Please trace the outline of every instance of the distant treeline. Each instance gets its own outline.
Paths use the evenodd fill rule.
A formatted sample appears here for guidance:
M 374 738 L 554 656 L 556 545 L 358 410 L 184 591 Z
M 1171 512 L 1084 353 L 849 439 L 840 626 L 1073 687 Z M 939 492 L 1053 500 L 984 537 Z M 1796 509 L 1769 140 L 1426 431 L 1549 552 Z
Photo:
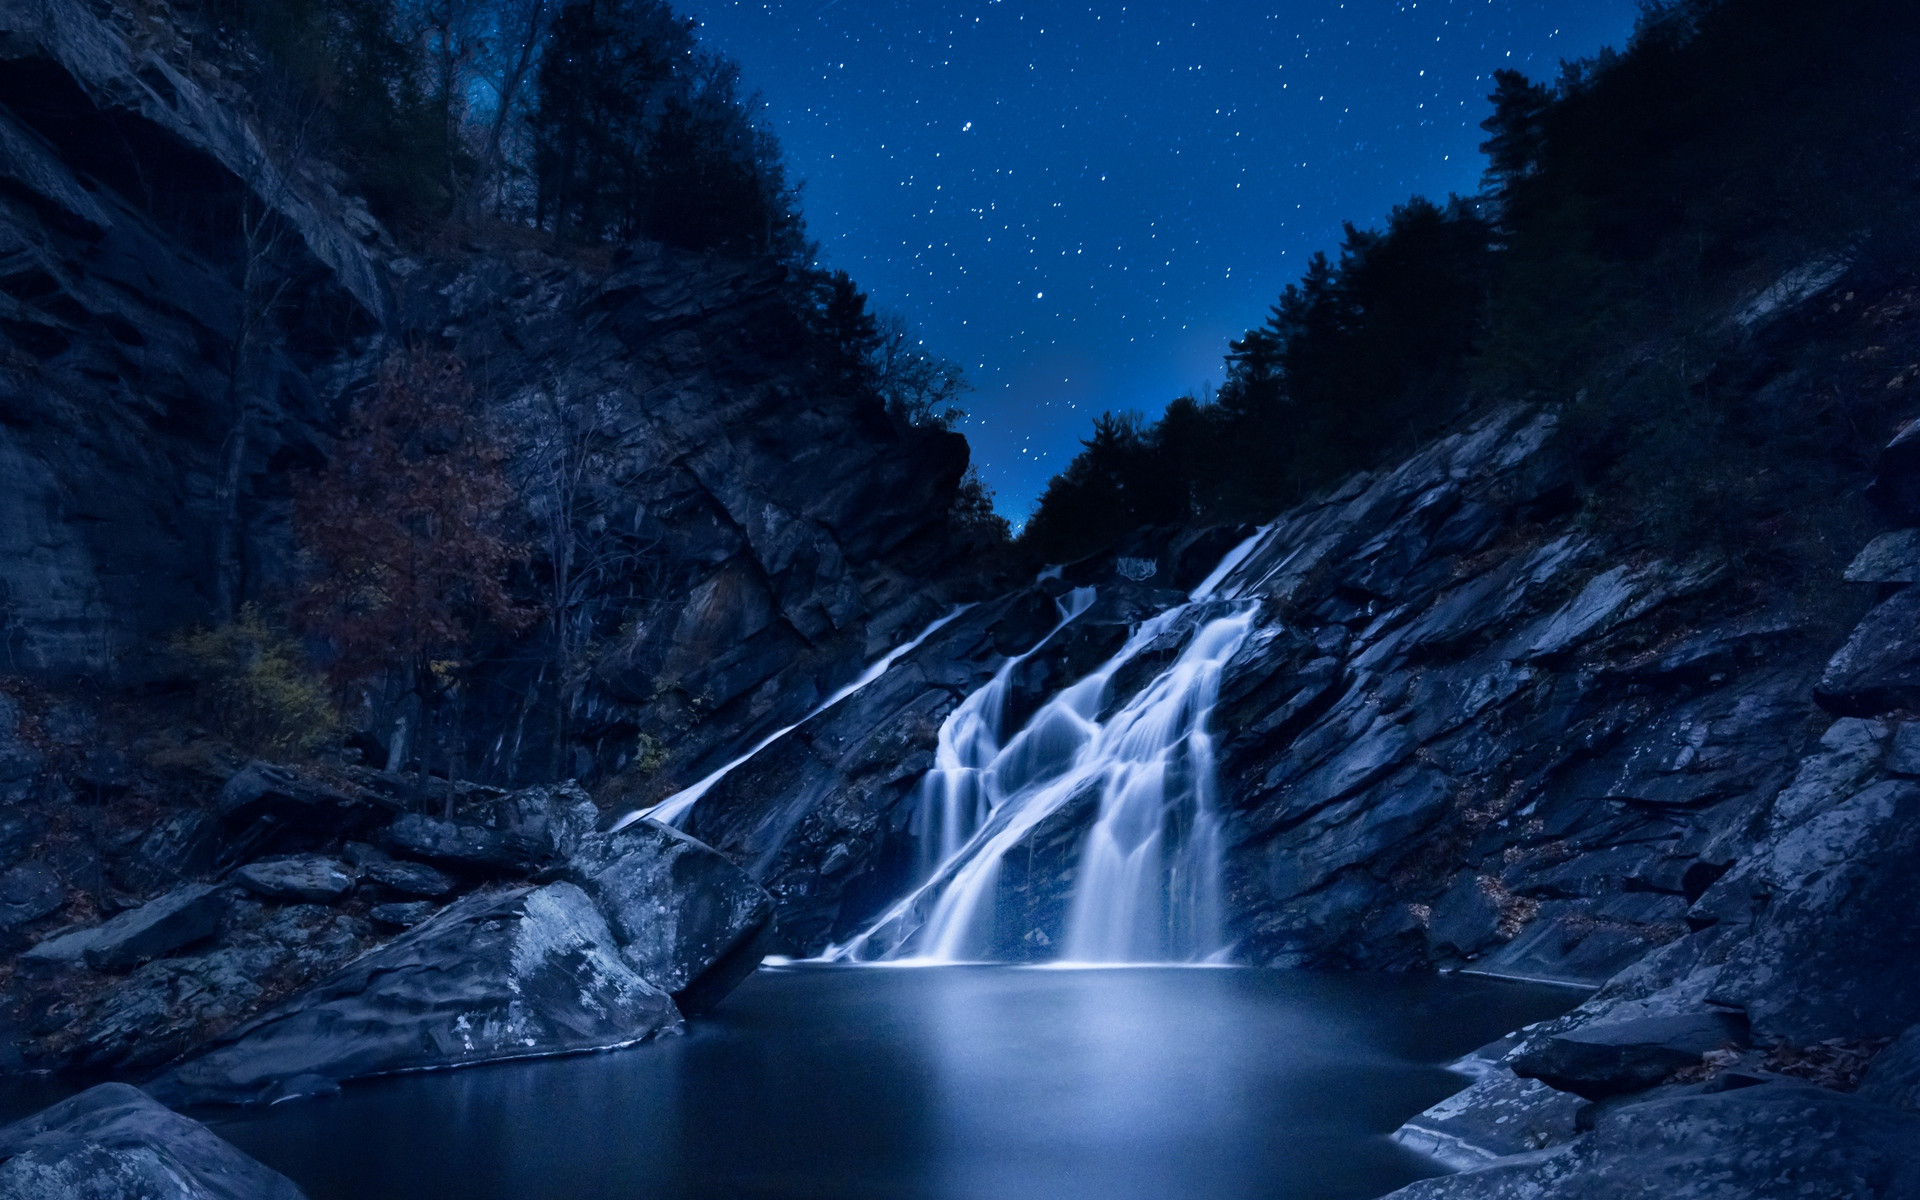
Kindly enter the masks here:
M 646 238 L 692 249 L 772 253 L 799 260 L 808 256 L 795 191 L 786 178 L 777 143 L 762 121 L 758 97 L 743 90 L 737 64 L 698 45 L 694 23 L 658 0 L 213 0 L 216 20 L 249 36 L 266 61 L 257 90 L 274 131 L 342 165 L 381 218 L 412 234 L 451 218 L 488 214 L 524 220 L 577 240 Z
M 958 366 L 927 352 L 899 318 L 873 313 L 850 277 L 815 268 L 797 197 L 757 96 L 744 90 L 737 63 L 698 44 L 695 24 L 661 0 L 209 0 L 212 22 L 259 60 L 250 82 L 262 134 L 286 153 L 323 159 L 345 169 L 348 183 L 404 241 L 420 244 L 490 223 L 541 229 L 560 247 L 651 240 L 693 251 L 776 258 L 791 268 L 794 298 L 813 337 L 807 351 L 826 385 L 878 399 L 893 418 L 908 426 L 947 428 L 961 413 L 954 403 L 969 388 Z M 986 498 L 976 475 L 967 502 L 978 507 Z
M 1646 6 L 1626 49 L 1568 65 L 1550 85 L 1504 70 L 1495 75 L 1483 194 L 1440 204 L 1417 198 L 1394 211 L 1381 231 L 1349 227 L 1336 257 L 1318 255 L 1260 325 L 1232 344 L 1224 383 L 1214 395 L 1181 397 L 1151 424 L 1136 414 L 1105 414 L 1071 465 L 1051 482 L 1021 539 L 1035 557 L 1062 562 L 1104 549 L 1141 526 L 1265 518 L 1446 428 L 1474 406 L 1520 398 L 1562 406 L 1561 449 L 1589 496 L 1605 495 L 1613 522 L 1637 526 L 1664 549 L 1711 541 L 1738 553 L 1795 555 L 1797 543 L 1819 538 L 1851 475 L 1884 434 L 1892 392 L 1843 387 L 1817 363 L 1776 364 L 1770 389 L 1726 377 L 1730 354 L 1750 334 L 1731 310 L 1782 278 L 1807 280 L 1870 264 L 1882 277 L 1912 270 L 1920 224 L 1920 7 L 1901 0 L 1679 0 Z

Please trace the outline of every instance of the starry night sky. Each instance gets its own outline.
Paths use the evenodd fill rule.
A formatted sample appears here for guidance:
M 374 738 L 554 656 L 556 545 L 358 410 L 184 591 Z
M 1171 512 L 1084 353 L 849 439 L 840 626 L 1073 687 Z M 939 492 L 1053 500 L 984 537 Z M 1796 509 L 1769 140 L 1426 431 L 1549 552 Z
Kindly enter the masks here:
M 702 21 L 704 43 L 740 61 L 749 86 L 763 92 L 825 265 L 848 270 L 881 310 L 905 316 L 931 351 L 964 364 L 974 388 L 962 428 L 1002 513 L 1021 523 L 1049 477 L 1067 464 L 1099 411 L 1133 409 L 1154 416 L 1176 395 L 1217 385 L 1227 341 L 1258 322 L 1314 250 L 1335 248 L 1343 219 L 1373 225 L 1408 195 L 1475 191 L 1492 71 L 1506 65 L 1551 81 L 1561 61 L 1621 43 L 1631 28 L 1636 0 L 1192 0 L 1151 6 L 1004 0 L 682 0 L 675 6 Z

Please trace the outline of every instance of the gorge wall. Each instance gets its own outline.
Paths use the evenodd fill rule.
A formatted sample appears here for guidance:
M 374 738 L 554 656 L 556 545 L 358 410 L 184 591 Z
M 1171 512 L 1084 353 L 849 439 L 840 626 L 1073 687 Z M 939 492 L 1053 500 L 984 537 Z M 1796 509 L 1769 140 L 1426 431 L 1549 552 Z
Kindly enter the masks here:
M 787 268 L 645 245 L 570 254 L 495 230 L 403 253 L 322 165 L 277 159 L 242 118 L 246 67 L 164 8 L 0 1 L 0 447 L 0 801 L 0 1068 L 92 1069 L 148 1081 L 172 1098 L 252 1101 L 322 1091 L 344 1077 L 518 1054 L 513 1041 L 461 1050 L 447 1021 L 403 1028 L 425 1057 L 391 1058 L 317 1035 L 330 1022 L 484 1010 L 546 1053 L 626 1044 L 678 1026 L 769 952 L 814 955 L 861 932 L 928 869 L 917 797 L 947 718 L 1016 655 L 1000 732 L 1009 736 L 1247 545 L 1214 594 L 1255 614 L 1208 720 L 1220 782 L 1227 956 L 1250 966 L 1470 970 L 1598 988 L 1575 1014 L 1483 1051 L 1474 1088 L 1403 1130 L 1409 1142 L 1487 1170 L 1417 1187 L 1415 1195 L 1501 1195 L 1621 1169 L 1659 1117 L 1700 1115 L 1735 1156 L 1773 1125 L 1859 1129 L 1881 1191 L 1911 1178 L 1920 1012 L 1912 858 L 1920 830 L 1915 620 L 1920 602 L 1920 438 L 1901 432 L 1871 481 L 1883 528 L 1850 536 L 1848 575 L 1789 588 L 1709 546 L 1659 550 L 1597 514 L 1559 447 L 1552 400 L 1480 409 L 1404 460 L 1253 527 L 1144 531 L 1114 552 L 1009 583 L 981 565 L 954 504 L 967 453 L 957 435 L 908 427 L 814 372 Z M 298 770 L 248 762 L 180 716 L 164 640 L 245 600 L 284 601 L 301 580 L 288 499 L 392 350 L 450 350 L 467 363 L 512 451 L 534 574 L 553 570 L 551 527 L 595 567 L 562 589 L 555 624 L 491 647 L 471 682 L 462 783 L 379 771 L 391 725 L 368 717 L 352 755 Z M 1792 396 L 1810 383 L 1793 348 L 1818 342 L 1856 365 L 1847 385 L 1898 391 L 1920 371 L 1914 297 L 1858 268 L 1782 281 L 1726 317 L 1746 328 L 1731 385 Z M 1055 959 L 1095 805 L 1081 797 L 1029 831 L 996 879 L 991 926 L 996 958 Z M 247 332 L 249 239 L 267 228 L 298 317 L 265 338 Z M 1182 653 L 1206 612 L 1198 607 L 1116 671 L 1099 714 L 1108 715 Z M 680 792 L 797 721 L 703 792 L 676 830 L 612 820 Z M 869 663 L 925 635 L 859 692 L 822 706 Z M 469 991 L 432 990 L 448 963 L 475 968 Z

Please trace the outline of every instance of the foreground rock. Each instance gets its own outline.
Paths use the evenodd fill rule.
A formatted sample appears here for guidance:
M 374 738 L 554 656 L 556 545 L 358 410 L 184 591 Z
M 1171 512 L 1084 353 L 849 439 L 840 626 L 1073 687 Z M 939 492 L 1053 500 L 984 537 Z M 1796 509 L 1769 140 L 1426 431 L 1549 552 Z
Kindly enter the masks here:
M 727 859 L 697 840 L 653 821 L 641 821 L 618 832 L 587 837 L 569 865 L 569 873 L 598 903 L 620 945 L 621 957 L 649 984 L 672 994 L 684 1013 L 708 1010 L 758 966 L 772 922 L 773 899 Z
M 285 1080 L 308 1074 L 336 1080 L 535 1056 L 608 1049 L 679 1029 L 680 1017 L 668 995 L 639 976 L 624 962 L 605 920 L 584 892 L 570 883 L 490 889 L 467 896 L 423 924 L 352 963 L 309 990 L 243 1026 L 156 1082 L 155 1094 L 172 1103 L 247 1103 Z
M 1700 1013 L 1587 1025 L 1541 1039 L 1514 1059 L 1515 1073 L 1591 1099 L 1645 1090 L 1680 1070 L 1699 1064 L 1707 1053 L 1730 1047 L 1744 1048 L 1747 1040 L 1745 1020 L 1732 1014 Z
M 1593 1131 L 1564 1146 L 1510 1157 L 1466 1173 L 1418 1182 L 1393 1194 L 1393 1200 L 1561 1200 L 1753 1200 L 1794 1197 L 1846 1200 L 1894 1200 L 1920 1195 L 1920 1118 L 1824 1090 L 1786 1080 L 1713 1094 L 1684 1094 L 1606 1109 L 1598 1114 Z
M 137 1089 L 123 1084 L 103 1084 L 0 1130 L 0 1194 L 12 1200 L 254 1200 L 302 1200 L 302 1192 L 289 1181 L 234 1148 L 200 1124 L 170 1111 Z

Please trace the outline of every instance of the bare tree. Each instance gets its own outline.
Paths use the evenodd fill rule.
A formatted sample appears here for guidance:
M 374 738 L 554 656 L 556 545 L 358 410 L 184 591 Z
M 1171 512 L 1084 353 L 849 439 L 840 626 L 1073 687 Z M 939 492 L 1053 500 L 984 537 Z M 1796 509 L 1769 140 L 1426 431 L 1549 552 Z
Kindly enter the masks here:
M 520 111 L 523 91 L 535 68 L 557 0 L 506 0 L 497 8 L 490 56 L 496 69 L 484 78 L 495 99 L 495 108 L 487 129 L 467 203 L 470 211 L 477 214 L 485 191 L 491 187 L 494 211 L 498 215 L 504 203 L 506 133 Z
M 234 273 L 238 306 L 233 336 L 228 347 L 224 409 L 229 419 L 216 486 L 215 578 L 217 615 L 231 621 L 244 603 L 244 540 L 246 520 L 242 499 L 246 463 L 272 388 L 270 364 L 278 327 L 277 313 L 293 283 L 295 274 L 288 259 L 297 235 L 279 213 L 291 195 L 292 172 L 304 155 L 315 110 L 313 102 L 269 95 L 250 134 L 251 156 L 236 200 L 239 254 Z
M 949 428 L 966 415 L 956 402 L 971 388 L 960 365 L 927 352 L 921 341 L 913 336 L 903 317 L 888 314 L 879 319 L 877 347 L 872 351 L 871 371 L 875 386 L 890 414 L 910 425 Z
M 596 628 L 616 580 L 642 573 L 656 544 L 613 526 L 607 500 L 615 492 L 606 482 L 622 432 L 608 398 L 568 396 L 556 386 L 544 387 L 533 399 L 521 461 L 524 474 L 520 487 L 538 528 L 546 565 L 544 584 L 551 670 L 555 689 L 552 753 L 555 774 L 562 774 L 572 718 L 591 673 Z

